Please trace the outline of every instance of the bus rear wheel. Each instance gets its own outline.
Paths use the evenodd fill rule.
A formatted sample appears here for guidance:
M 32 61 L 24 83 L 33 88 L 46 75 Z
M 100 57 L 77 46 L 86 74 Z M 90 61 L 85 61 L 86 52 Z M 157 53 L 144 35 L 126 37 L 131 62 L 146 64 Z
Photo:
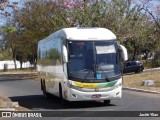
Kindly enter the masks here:
M 48 93 L 46 91 L 45 81 L 43 79 L 42 84 L 42 88 L 43 96 L 46 100 L 48 97 Z

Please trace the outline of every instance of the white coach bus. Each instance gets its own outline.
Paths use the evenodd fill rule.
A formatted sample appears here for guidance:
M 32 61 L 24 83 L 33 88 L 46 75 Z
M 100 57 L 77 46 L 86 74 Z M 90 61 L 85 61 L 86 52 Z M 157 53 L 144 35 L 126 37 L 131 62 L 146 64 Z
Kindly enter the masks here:
M 122 79 L 121 60 L 126 61 L 128 58 L 127 51 L 125 47 L 117 43 L 116 37 L 110 30 L 103 28 L 64 28 L 52 34 L 38 43 L 38 57 L 37 68 L 39 80 L 41 81 L 41 89 L 45 98 L 47 97 L 48 93 L 59 97 L 62 104 L 64 100 L 71 101 L 102 101 L 106 104 L 109 104 L 111 99 L 120 99 L 122 94 Z

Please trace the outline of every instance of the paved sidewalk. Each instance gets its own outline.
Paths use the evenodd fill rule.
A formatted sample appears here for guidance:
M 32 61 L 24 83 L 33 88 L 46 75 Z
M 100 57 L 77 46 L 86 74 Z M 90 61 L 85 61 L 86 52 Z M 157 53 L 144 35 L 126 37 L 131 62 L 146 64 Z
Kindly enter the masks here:
M 157 72 L 155 71 L 160 71 L 160 67 L 156 67 L 158 68 L 154 68 L 144 69 L 143 72 L 149 72 L 153 71 Z

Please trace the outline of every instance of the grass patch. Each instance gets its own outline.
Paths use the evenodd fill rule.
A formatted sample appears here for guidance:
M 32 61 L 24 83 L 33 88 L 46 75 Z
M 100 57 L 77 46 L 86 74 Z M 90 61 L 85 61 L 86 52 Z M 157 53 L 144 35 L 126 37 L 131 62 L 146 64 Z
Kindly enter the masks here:
M 5 71 L 1 71 L 0 74 L 10 74 L 15 73 L 15 74 L 28 73 L 37 72 L 36 69 L 25 68 L 23 69 L 14 69 Z
M 147 90 L 160 91 L 160 72 L 152 72 L 150 73 L 133 74 L 127 75 L 124 76 L 123 85 L 125 86 L 137 88 L 143 89 Z M 143 80 L 153 80 L 155 81 L 155 85 L 153 86 L 143 86 L 142 84 Z
M 37 71 L 36 69 L 31 69 L 29 68 L 25 69 L 27 68 L 23 69 L 18 69 L 14 70 L 16 69 L 12 70 L 9 70 L 5 72 L 3 71 L 0 72 L 0 77 L 2 77 L 4 79 L 10 79 L 17 80 L 15 79 L 24 80 L 37 80 L 38 76 Z
M 25 72 L 32 71 L 36 71 L 36 69 L 34 68 L 21 68 L 23 69 L 18 68 L 16 69 L 8 69 L 7 71 L 1 70 L 3 72 L 18 72 L 22 71 Z

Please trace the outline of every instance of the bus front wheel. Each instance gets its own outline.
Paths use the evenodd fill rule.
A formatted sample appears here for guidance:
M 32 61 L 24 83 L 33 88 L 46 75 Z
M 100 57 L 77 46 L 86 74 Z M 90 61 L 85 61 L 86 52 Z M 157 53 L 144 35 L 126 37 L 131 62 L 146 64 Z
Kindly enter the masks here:
M 111 101 L 112 100 L 104 100 L 104 105 L 109 105 Z
M 64 100 L 62 92 L 62 87 L 60 83 L 59 86 L 59 91 L 60 103 L 63 104 L 64 104 Z

